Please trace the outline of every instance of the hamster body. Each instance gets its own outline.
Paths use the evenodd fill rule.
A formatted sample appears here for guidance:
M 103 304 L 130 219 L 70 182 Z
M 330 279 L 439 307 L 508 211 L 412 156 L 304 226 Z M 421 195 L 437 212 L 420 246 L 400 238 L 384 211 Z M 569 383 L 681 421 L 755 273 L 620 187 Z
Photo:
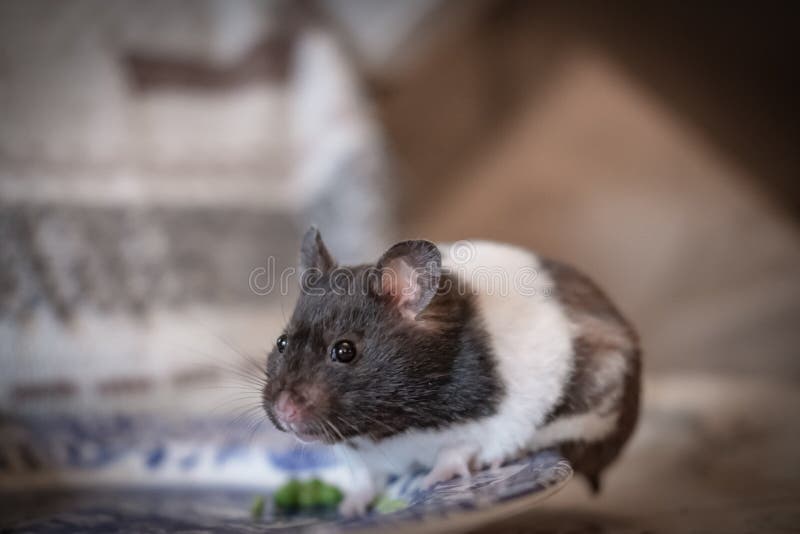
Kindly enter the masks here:
M 301 439 L 313 434 L 314 420 L 325 420 L 316 434 L 365 466 L 368 476 L 357 483 L 342 505 L 343 513 L 361 513 L 382 488 L 388 474 L 423 466 L 430 470 L 423 483 L 429 486 L 484 466 L 496 466 L 528 452 L 556 446 L 597 491 L 601 472 L 614 460 L 632 432 L 638 415 L 640 359 L 637 335 L 600 290 L 590 280 L 573 269 L 518 247 L 483 241 L 435 245 L 426 241 L 407 241 L 394 246 L 374 265 L 340 269 L 342 284 L 359 295 L 330 294 L 336 265 L 314 228 L 305 235 L 302 254 L 304 271 L 317 270 L 317 281 L 303 284 L 305 289 L 328 289 L 313 297 L 304 291 L 289 325 L 284 352 L 274 351 L 268 360 L 264 404 L 268 414 L 279 429 L 294 431 Z M 286 353 L 290 345 L 304 345 L 302 363 L 294 362 L 299 380 L 292 380 Z M 333 361 L 343 339 L 358 356 L 348 363 Z M 301 398 L 288 403 L 296 418 L 286 417 L 287 397 Z M 294 424 L 302 411 L 309 427 Z M 321 338 L 309 352 L 308 339 Z M 365 405 L 343 401 L 347 398 L 363 400 Z M 352 379 L 364 371 L 369 378 Z

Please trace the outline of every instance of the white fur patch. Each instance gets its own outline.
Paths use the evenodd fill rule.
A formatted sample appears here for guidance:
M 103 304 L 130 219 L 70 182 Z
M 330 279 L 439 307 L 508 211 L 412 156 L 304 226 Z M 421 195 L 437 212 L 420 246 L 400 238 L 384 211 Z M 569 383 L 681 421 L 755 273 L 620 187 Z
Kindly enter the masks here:
M 537 431 L 529 444 L 531 450 L 546 448 L 561 443 L 573 441 L 580 441 L 589 442 L 599 440 L 605 437 L 615 429 L 619 412 L 603 415 L 593 412 L 587 413 L 561 417 Z
M 596 359 L 604 363 L 599 367 L 594 374 L 594 383 L 600 386 L 611 383 L 621 383 L 624 379 L 624 377 L 628 370 L 628 364 L 623 354 L 615 351 L 598 354 Z M 597 409 L 604 410 L 607 406 L 597 407 Z

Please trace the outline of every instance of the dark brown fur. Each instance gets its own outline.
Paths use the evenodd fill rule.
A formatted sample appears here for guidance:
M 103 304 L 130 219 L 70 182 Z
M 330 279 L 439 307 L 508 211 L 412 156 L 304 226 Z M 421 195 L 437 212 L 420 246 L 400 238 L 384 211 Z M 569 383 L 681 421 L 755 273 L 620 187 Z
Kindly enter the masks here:
M 575 470 L 585 476 L 594 492 L 600 491 L 600 475 L 617 457 L 634 430 L 638 418 L 639 408 L 641 362 L 638 338 L 634 330 L 599 288 L 589 279 L 571 267 L 551 260 L 543 260 L 542 264 L 555 283 L 556 296 L 565 308 L 568 316 L 577 329 L 573 340 L 576 360 L 574 370 L 561 401 L 548 416 L 548 421 L 567 415 L 585 413 L 613 395 L 613 406 L 620 414 L 616 430 L 604 440 L 592 442 L 573 442 L 562 445 L 561 451 L 569 460 Z M 604 366 L 613 364 L 608 360 L 618 354 L 624 356 L 626 372 L 622 378 L 606 377 L 600 379 Z

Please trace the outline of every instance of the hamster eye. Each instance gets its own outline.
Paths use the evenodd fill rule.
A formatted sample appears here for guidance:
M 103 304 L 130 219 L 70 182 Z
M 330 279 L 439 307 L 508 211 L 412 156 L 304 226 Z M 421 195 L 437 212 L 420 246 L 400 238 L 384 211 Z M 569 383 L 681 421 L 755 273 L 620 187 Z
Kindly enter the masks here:
M 279 353 L 283 353 L 285 350 L 288 343 L 288 337 L 284 334 L 277 338 L 276 344 L 278 349 Z
M 347 340 L 342 340 L 337 342 L 332 346 L 330 356 L 333 361 L 347 363 L 353 360 L 356 355 L 355 345 L 351 342 Z

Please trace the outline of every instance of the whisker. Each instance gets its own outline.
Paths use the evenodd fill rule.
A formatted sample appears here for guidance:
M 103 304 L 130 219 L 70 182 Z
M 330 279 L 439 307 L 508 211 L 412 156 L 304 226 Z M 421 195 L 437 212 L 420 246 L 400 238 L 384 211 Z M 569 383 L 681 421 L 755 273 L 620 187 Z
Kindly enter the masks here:
M 396 428 L 376 418 L 370 416 L 365 413 L 359 415 L 366 418 L 369 420 L 381 425 L 385 428 L 390 432 L 394 434 L 399 433 L 399 429 Z
M 361 431 L 355 426 L 349 422 L 347 421 L 337 414 L 333 415 L 341 422 L 349 426 L 355 431 L 357 435 L 361 434 Z
M 266 372 L 259 368 L 257 370 L 250 362 L 246 362 L 250 368 L 235 367 L 232 363 L 225 361 L 220 361 L 210 354 L 199 350 L 194 350 L 195 353 L 203 357 L 208 361 L 196 364 L 205 371 L 209 369 L 235 376 L 255 385 L 265 385 L 267 381 L 266 375 L 261 374 Z
M 215 409 L 226 408 L 237 409 L 235 408 L 256 407 L 260 409 L 264 409 L 264 404 L 259 394 L 257 395 L 238 393 L 239 396 L 231 396 L 220 402 Z M 231 395 L 237 395 L 237 393 L 235 393 Z
M 323 423 L 325 423 L 330 426 L 343 442 L 347 441 L 346 440 L 346 439 L 339 429 L 328 419 L 326 418 L 322 418 Z
M 395 463 L 389 457 L 380 447 L 374 448 L 379 451 L 384 458 L 391 467 L 393 469 L 399 473 L 400 471 Z M 357 435 L 363 434 L 360 430 L 351 423 L 343 418 L 339 415 L 334 415 L 338 420 L 354 429 Z M 369 431 L 365 433 L 371 439 L 375 439 L 374 435 Z
M 340 454 L 344 456 L 346 463 L 351 474 L 351 476 L 355 477 L 355 472 L 353 468 L 352 463 L 348 451 L 342 447 L 338 447 L 334 449 Z M 323 418 L 323 422 L 327 423 L 341 438 L 343 442 L 347 441 L 341 432 L 333 423 L 333 422 L 326 418 Z
M 266 418 L 267 417 L 263 415 L 257 418 L 255 423 L 250 430 L 249 436 L 247 440 L 248 447 L 251 444 L 254 437 L 259 428 Z
M 241 432 L 243 436 L 245 432 L 248 432 L 253 424 L 253 417 L 258 415 L 259 411 L 257 408 L 251 408 L 241 413 L 235 418 L 228 422 L 226 425 L 227 430 L 238 433 Z M 241 428 L 243 423 L 246 427 Z M 260 418 L 255 420 L 260 422 Z

